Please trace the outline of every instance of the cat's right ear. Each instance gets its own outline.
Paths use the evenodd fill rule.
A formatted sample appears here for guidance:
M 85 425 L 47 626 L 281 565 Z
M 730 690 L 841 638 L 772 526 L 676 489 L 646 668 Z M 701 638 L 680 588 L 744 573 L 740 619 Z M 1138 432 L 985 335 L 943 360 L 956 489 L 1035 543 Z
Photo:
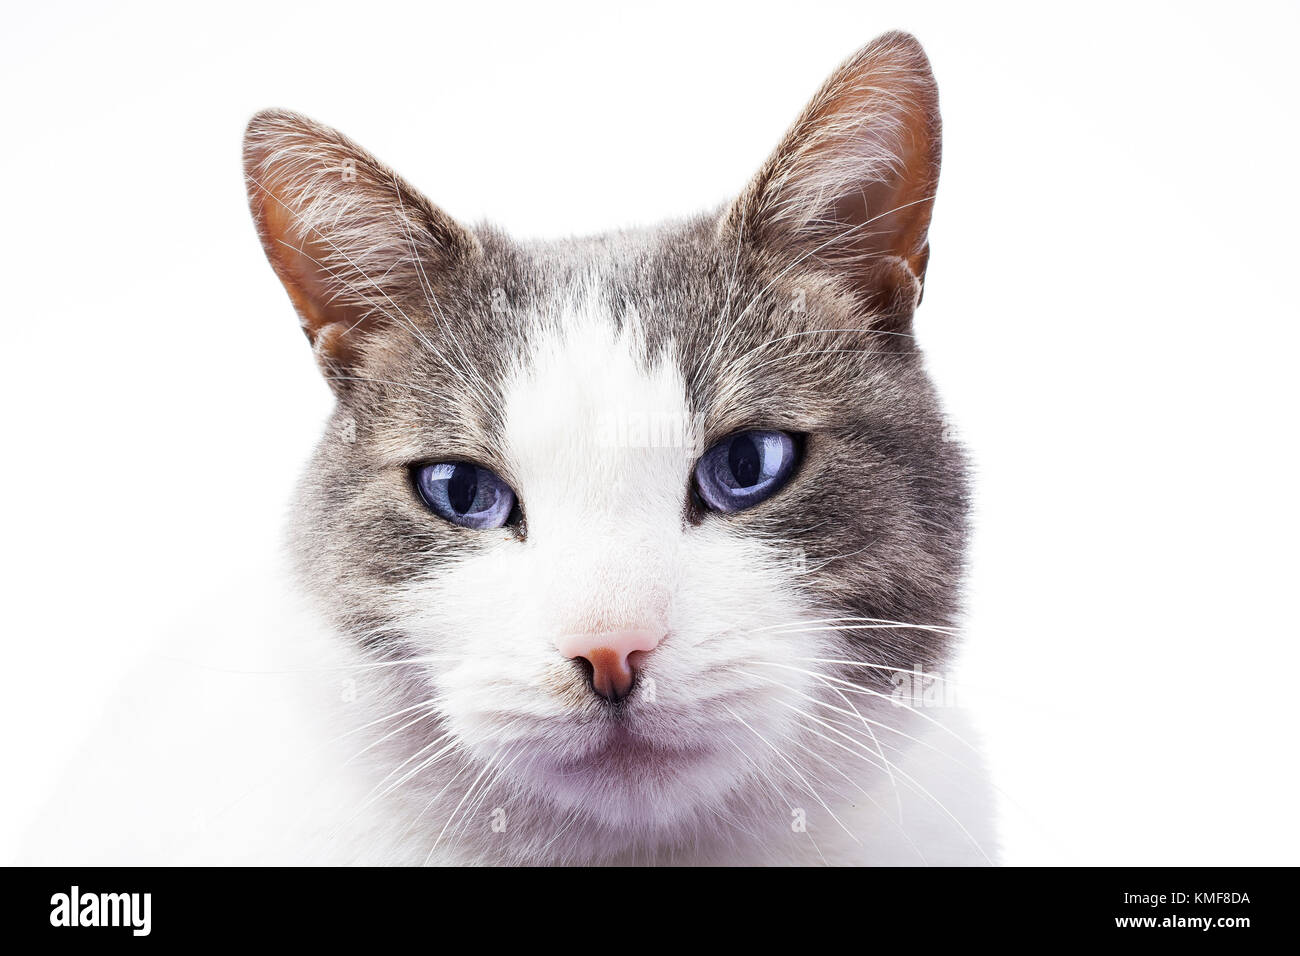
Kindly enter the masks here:
M 330 374 L 354 367 L 368 338 L 409 322 L 403 311 L 426 283 L 481 251 L 473 235 L 428 201 L 393 172 L 342 134 L 293 112 L 270 110 L 254 115 L 245 132 L 243 159 L 250 208 L 266 255 L 293 302 L 322 367 L 337 390 L 345 377 Z
M 720 225 L 724 237 L 736 236 L 781 268 L 820 271 L 843 283 L 880 322 L 906 326 L 920 295 L 929 255 L 927 235 L 940 163 L 940 120 L 936 85 L 926 56 L 917 40 L 906 33 L 882 35 L 847 61 L 830 77 L 738 200 L 728 210 Z

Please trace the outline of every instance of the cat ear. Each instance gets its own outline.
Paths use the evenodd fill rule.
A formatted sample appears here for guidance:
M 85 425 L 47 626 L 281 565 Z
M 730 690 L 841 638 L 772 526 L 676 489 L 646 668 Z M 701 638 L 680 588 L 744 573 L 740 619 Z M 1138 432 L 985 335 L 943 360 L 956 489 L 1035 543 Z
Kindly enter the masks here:
M 926 55 L 915 38 L 902 32 L 882 35 L 846 62 L 824 85 L 723 220 L 722 230 L 773 256 L 778 269 L 794 265 L 827 270 L 844 280 L 868 307 L 908 320 L 919 299 L 929 254 L 927 234 L 939 171 L 941 131 L 937 89 Z
M 364 340 L 390 326 L 410 323 L 403 312 L 428 282 L 480 250 L 477 239 L 378 161 L 340 133 L 292 112 L 270 110 L 254 115 L 245 132 L 243 161 L 250 207 L 266 256 L 288 292 L 324 370 L 350 367 L 357 361 Z

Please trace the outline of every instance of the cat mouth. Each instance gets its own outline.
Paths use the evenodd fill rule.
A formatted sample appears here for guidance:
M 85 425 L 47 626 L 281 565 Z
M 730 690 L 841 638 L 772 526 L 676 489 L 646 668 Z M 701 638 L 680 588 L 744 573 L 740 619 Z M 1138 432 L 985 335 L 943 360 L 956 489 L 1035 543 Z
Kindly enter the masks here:
M 578 776 L 640 776 L 651 770 L 661 772 L 666 768 L 681 769 L 706 759 L 709 754 L 708 748 L 677 743 L 667 744 L 635 729 L 625 720 L 612 721 L 599 740 L 581 754 L 555 759 L 547 770 L 547 776 L 573 777 Z

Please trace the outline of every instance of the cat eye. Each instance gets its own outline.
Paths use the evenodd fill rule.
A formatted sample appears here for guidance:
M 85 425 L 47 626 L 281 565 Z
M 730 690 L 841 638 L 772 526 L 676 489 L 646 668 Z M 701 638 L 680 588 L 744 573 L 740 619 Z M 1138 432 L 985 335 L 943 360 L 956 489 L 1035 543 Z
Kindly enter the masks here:
M 751 507 L 769 498 L 783 487 L 793 472 L 797 456 L 796 442 L 789 433 L 771 430 L 750 430 L 734 434 L 710 448 L 699 460 L 695 469 L 695 479 L 699 495 L 712 510 L 730 513 Z
M 507 524 L 515 512 L 516 496 L 512 489 L 499 477 L 487 469 L 466 462 L 441 462 L 416 467 L 414 471 L 414 482 L 421 499 L 436 514 L 452 523 L 463 527 L 480 530 L 499 528 Z

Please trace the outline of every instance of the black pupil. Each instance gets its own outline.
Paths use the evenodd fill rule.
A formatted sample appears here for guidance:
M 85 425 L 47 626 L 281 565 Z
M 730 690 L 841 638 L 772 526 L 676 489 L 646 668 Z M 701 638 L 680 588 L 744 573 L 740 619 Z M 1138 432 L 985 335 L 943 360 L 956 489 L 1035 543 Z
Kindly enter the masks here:
M 760 458 L 757 446 L 749 436 L 741 435 L 732 441 L 729 451 L 729 462 L 732 473 L 739 487 L 750 487 L 757 483 L 761 476 Z
M 476 498 L 478 487 L 478 469 L 471 465 L 456 465 L 447 482 L 447 494 L 450 505 L 459 514 L 465 514 L 469 512 Z

